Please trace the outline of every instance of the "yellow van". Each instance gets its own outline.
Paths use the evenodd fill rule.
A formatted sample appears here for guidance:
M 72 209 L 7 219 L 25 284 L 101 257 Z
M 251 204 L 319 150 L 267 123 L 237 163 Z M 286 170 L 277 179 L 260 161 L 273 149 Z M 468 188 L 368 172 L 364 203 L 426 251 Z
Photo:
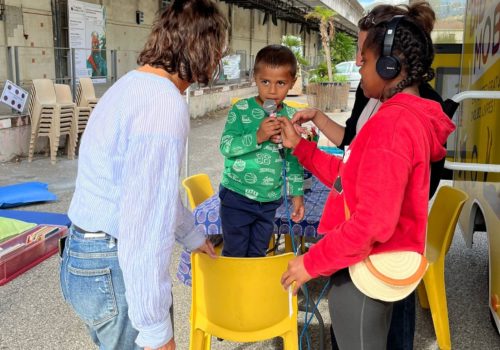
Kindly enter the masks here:
M 487 232 L 489 248 L 489 306 L 492 318 L 498 330 L 500 330 L 500 98 L 500 0 L 469 0 L 467 3 L 459 87 L 460 93 L 454 100 L 463 100 L 458 113 L 457 128 L 454 146 L 453 162 L 446 162 L 445 167 L 453 170 L 453 185 L 467 192 L 470 198 L 463 208 L 459 222 L 468 247 L 472 247 L 475 231 Z M 466 91 L 477 91 L 471 93 Z

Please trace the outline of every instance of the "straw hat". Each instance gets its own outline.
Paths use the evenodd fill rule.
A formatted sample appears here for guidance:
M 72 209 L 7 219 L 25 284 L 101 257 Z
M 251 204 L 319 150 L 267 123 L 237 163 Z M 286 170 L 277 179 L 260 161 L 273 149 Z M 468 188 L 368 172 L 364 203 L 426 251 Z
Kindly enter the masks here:
M 362 261 L 349 267 L 349 272 L 354 285 L 364 294 L 372 298 L 390 302 L 400 300 L 409 295 L 417 286 L 423 277 L 427 269 L 428 265 L 427 259 L 422 255 L 416 252 L 406 251 L 399 251 L 395 252 L 388 252 L 371 255 Z

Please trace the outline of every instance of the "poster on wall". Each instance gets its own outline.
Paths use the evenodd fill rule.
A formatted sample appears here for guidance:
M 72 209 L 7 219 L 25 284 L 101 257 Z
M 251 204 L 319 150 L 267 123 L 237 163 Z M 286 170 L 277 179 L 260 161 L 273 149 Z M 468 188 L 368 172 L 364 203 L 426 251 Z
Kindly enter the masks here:
M 104 6 L 75 0 L 68 0 L 69 43 L 71 49 L 75 49 L 75 70 L 77 78 L 84 77 L 91 77 L 95 83 L 106 82 L 107 72 L 106 49 L 106 37 L 105 33 L 106 15 Z

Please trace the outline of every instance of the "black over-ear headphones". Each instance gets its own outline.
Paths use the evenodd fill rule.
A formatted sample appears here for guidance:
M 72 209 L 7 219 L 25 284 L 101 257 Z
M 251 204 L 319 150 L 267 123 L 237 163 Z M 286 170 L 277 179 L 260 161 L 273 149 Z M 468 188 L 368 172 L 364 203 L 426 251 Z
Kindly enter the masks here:
M 396 15 L 388 22 L 386 30 L 384 35 L 382 55 L 378 59 L 376 65 L 376 70 L 378 74 L 382 79 L 386 80 L 390 80 L 398 76 L 401 70 L 401 63 L 398 57 L 392 55 L 393 45 L 397 27 L 399 23 L 404 17 L 403 15 Z

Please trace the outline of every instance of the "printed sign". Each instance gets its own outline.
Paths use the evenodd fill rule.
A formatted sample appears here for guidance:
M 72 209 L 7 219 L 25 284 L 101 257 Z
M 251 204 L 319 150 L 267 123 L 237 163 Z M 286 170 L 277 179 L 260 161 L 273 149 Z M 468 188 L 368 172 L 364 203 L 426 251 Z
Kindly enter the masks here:
M 226 56 L 222 59 L 224 76 L 227 80 L 238 79 L 240 78 L 240 62 L 241 58 L 240 55 L 230 55 Z
M 106 32 L 105 34 L 106 18 L 105 7 L 100 5 L 74 0 L 68 0 L 69 36 L 69 40 L 70 48 L 75 48 L 75 69 L 77 77 L 91 77 L 95 83 L 106 82 L 107 73 L 106 40 Z
M 1 101 L 12 108 L 22 113 L 28 96 L 28 92 L 16 85 L 11 82 L 12 81 L 7 80 L 1 97 Z

